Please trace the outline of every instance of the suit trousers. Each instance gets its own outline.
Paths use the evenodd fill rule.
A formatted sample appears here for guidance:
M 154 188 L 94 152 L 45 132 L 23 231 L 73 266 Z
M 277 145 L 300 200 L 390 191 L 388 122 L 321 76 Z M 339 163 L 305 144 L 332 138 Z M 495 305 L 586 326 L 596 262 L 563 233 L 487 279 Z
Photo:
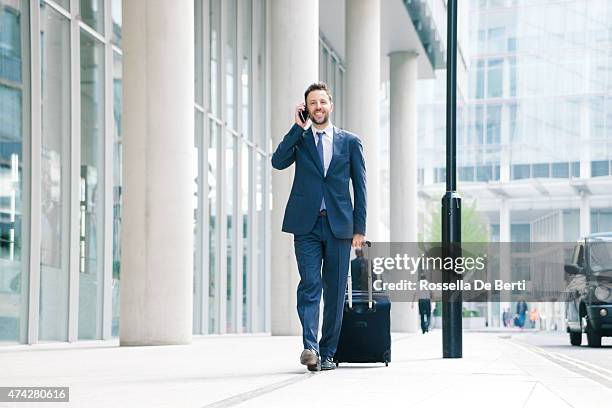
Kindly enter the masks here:
M 431 299 L 418 299 L 418 305 L 421 323 L 421 328 L 423 333 L 429 330 L 431 323 Z
M 335 355 L 341 328 L 351 248 L 352 239 L 339 239 L 334 236 L 330 228 L 329 221 L 326 216 L 319 216 L 311 232 L 303 235 L 294 235 L 294 246 L 300 276 L 300 280 L 297 290 L 297 309 L 303 332 L 303 348 L 317 350 L 323 358 Z M 319 314 L 321 291 L 323 292 L 323 315 L 322 336 L 318 343 Z

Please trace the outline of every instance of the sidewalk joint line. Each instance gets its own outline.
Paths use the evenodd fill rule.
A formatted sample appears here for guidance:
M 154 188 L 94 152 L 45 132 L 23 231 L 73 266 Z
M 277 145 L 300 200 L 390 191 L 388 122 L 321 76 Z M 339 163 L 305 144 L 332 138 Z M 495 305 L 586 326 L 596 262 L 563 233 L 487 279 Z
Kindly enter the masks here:
M 569 371 L 573 372 L 580 375 L 584 378 L 592 381 L 607 388 L 612 388 L 612 378 L 606 376 L 596 371 L 578 363 L 556 356 L 552 353 L 550 353 L 537 346 L 525 343 L 520 340 L 511 340 L 510 343 L 517 347 L 541 356 L 553 362 Z M 565 402 L 571 406 L 568 401 L 559 396 Z M 592 376 L 585 375 L 585 372 L 592 374 Z M 599 377 L 605 380 L 597 379 L 596 377 Z M 542 383 L 542 385 L 549 389 L 546 385 Z
M 540 352 L 537 352 L 528 347 L 527 345 L 523 346 L 519 343 L 526 344 L 518 340 L 509 339 L 509 343 L 513 346 L 540 356 L 549 360 L 552 361 Z M 555 392 L 545 383 L 538 380 L 538 382 L 552 394 L 556 396 L 564 402 L 571 408 L 576 408 L 562 396 Z M 566 367 L 557 362 L 551 361 L 559 366 L 568 370 L 570 370 Z M 601 385 L 601 383 L 591 379 L 591 380 Z M 523 371 L 529 375 L 526 371 L 521 368 Z M 589 378 L 584 376 L 583 376 L 585 378 Z
M 530 392 L 522 406 L 524 408 L 527 404 L 528 403 L 530 398 L 533 393 L 539 382 L 540 381 L 535 381 L 533 385 L 531 390 L 530 391 Z
M 265 394 L 269 393 L 296 383 L 313 377 L 318 374 L 307 372 L 306 373 L 297 375 L 285 380 L 267 385 L 253 390 L 237 394 L 222 400 L 204 406 L 201 408 L 225 408 L 232 407 Z

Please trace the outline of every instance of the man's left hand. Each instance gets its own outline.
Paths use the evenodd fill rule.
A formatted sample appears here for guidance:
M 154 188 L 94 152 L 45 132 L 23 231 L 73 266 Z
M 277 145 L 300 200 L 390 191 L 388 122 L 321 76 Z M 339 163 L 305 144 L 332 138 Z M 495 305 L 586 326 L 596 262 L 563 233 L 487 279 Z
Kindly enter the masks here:
M 352 241 L 352 247 L 355 248 L 361 248 L 365 245 L 366 239 L 365 235 L 358 234 L 354 234 Z

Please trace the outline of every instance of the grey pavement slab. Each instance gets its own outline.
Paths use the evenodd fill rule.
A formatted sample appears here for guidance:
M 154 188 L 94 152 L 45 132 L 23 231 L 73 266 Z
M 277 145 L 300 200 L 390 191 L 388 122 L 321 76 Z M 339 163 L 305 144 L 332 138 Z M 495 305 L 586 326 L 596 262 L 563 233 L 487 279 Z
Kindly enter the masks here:
M 342 364 L 334 371 L 310 374 L 299 363 L 301 337 L 243 335 L 196 337 L 190 346 L 118 347 L 117 341 L 68 344 L 46 344 L 0 348 L 0 386 L 70 386 L 70 403 L 6 404 L 0 406 L 89 407 L 322 407 L 400 406 L 421 407 L 451 406 L 456 407 L 590 407 L 612 399 L 612 389 L 568 369 L 495 333 L 463 333 L 463 359 L 442 359 L 441 331 L 437 330 L 427 334 L 393 334 L 392 361 L 388 368 L 381 364 Z

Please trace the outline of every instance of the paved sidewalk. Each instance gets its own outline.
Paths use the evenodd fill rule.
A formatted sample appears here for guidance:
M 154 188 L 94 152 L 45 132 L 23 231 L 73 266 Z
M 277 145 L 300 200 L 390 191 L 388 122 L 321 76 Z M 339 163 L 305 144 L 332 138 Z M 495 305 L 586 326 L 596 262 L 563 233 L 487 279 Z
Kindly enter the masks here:
M 335 371 L 310 374 L 298 363 L 301 346 L 300 337 L 240 336 L 197 337 L 191 346 L 117 347 L 117 342 L 104 342 L 6 347 L 0 348 L 0 386 L 70 386 L 70 403 L 6 404 L 0 406 L 89 407 L 292 407 L 408 407 L 537 407 L 593 407 L 612 400 L 612 390 L 563 367 L 532 351 L 494 333 L 464 333 L 463 342 L 464 359 L 441 359 L 441 332 L 437 330 L 425 335 L 394 334 L 392 360 L 388 368 L 381 364 L 343 364 Z

